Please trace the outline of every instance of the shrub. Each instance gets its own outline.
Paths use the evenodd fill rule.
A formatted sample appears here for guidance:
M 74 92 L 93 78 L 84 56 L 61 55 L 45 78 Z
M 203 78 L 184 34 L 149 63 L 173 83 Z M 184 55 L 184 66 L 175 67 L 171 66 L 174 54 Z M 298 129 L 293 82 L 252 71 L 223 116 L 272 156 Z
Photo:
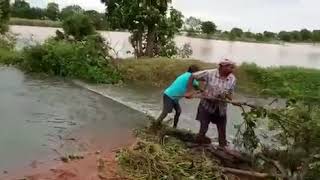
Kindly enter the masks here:
M 0 62 L 1 64 L 12 65 L 18 64 L 22 61 L 21 54 L 12 50 L 1 48 L 0 49 Z
M 106 57 L 106 52 L 104 48 L 97 39 L 102 39 L 95 36 L 87 37 L 82 41 L 78 41 L 72 42 L 64 40 L 58 41 L 51 39 L 46 42 L 42 45 L 31 46 L 24 49 L 24 61 L 22 65 L 23 69 L 30 72 L 42 72 L 58 76 L 76 78 L 98 83 L 116 83 L 120 79 L 120 75 L 118 72 Z
M 66 34 L 66 35 L 70 35 L 74 37 L 77 40 L 81 40 L 85 37 L 89 35 L 95 34 L 95 29 L 93 23 L 90 19 L 89 17 L 84 14 L 80 13 L 76 13 L 68 17 L 64 20 L 62 25 L 63 29 Z

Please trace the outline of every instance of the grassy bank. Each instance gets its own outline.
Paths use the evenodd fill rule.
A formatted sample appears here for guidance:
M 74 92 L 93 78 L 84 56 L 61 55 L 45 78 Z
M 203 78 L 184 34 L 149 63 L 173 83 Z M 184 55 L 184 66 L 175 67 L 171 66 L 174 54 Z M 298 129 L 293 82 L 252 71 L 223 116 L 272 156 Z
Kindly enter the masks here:
M 262 68 L 252 64 L 243 64 L 237 68 L 236 73 L 237 79 L 238 77 L 237 91 L 244 93 L 267 95 L 278 95 L 282 97 L 293 95 L 292 93 L 301 94 L 308 96 L 320 97 L 320 70 L 291 67 L 282 67 Z M 193 60 L 176 60 L 161 58 L 156 59 L 126 60 L 120 63 L 119 68 L 125 81 L 139 83 L 163 88 L 170 84 L 177 76 L 187 70 L 188 66 L 192 64 L 197 64 L 203 69 L 213 68 L 217 65 Z
M 49 27 L 61 27 L 62 25 L 62 23 L 58 21 L 44 20 L 32 19 L 16 18 L 10 18 L 9 24 L 12 25 L 17 25 L 32 26 Z

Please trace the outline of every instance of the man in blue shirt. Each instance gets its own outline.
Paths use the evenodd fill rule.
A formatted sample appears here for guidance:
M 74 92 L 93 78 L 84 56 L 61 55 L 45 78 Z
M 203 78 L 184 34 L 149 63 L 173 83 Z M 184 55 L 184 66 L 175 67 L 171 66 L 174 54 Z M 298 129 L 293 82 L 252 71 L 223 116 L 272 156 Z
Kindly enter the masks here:
M 173 127 L 176 128 L 178 123 L 181 112 L 181 108 L 179 102 L 180 99 L 184 96 L 187 91 L 188 82 L 193 73 L 199 71 L 199 67 L 195 65 L 191 65 L 188 70 L 188 71 L 182 74 L 178 77 L 176 79 L 164 92 L 163 99 L 163 109 L 161 114 L 158 118 L 157 120 L 160 124 L 166 116 L 170 113 L 171 113 L 173 109 L 175 110 L 174 123 Z M 199 86 L 199 84 L 197 81 L 193 81 L 195 86 Z

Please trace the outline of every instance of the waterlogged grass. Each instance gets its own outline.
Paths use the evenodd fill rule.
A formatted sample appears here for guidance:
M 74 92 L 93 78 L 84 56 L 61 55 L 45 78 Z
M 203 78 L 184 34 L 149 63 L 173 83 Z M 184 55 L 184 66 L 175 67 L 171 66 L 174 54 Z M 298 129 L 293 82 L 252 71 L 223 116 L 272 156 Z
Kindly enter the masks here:
M 311 97 L 320 97 L 320 70 L 291 67 L 279 67 L 265 68 L 259 67 L 253 64 L 243 64 L 238 67 L 235 73 L 237 77 L 237 92 L 259 95 L 268 95 L 284 97 L 299 95 Z M 177 60 L 162 58 L 157 58 L 153 59 L 148 59 L 132 60 L 134 59 L 125 60 L 119 64 L 119 68 L 126 82 L 142 83 L 146 85 L 150 85 L 163 88 L 167 86 L 180 74 L 186 71 L 191 64 L 197 64 L 203 69 L 209 69 L 217 66 L 214 64 L 193 60 Z
M 261 92 L 262 94 L 273 95 L 279 95 L 280 97 L 295 96 L 316 97 L 320 97 L 320 70 L 314 69 L 310 69 L 294 67 L 278 67 L 262 68 L 257 66 L 253 64 L 244 64 L 239 67 L 237 73 L 239 80 L 239 84 L 244 90 L 252 93 L 255 92 Z
M 33 19 L 16 18 L 10 18 L 9 24 L 11 25 L 15 25 L 32 26 L 49 27 L 61 27 L 62 25 L 62 23 L 58 21 L 45 20 Z
M 195 64 L 199 65 L 202 69 L 207 68 L 212 68 L 216 67 L 214 64 L 201 62 L 196 60 L 177 60 L 165 58 L 156 58 L 152 59 L 141 59 L 137 60 L 133 59 L 123 60 L 119 65 L 119 69 L 121 73 L 127 82 L 134 82 L 134 83 L 150 85 L 158 87 L 164 87 L 168 85 L 172 81 L 180 74 L 186 71 L 190 65 Z

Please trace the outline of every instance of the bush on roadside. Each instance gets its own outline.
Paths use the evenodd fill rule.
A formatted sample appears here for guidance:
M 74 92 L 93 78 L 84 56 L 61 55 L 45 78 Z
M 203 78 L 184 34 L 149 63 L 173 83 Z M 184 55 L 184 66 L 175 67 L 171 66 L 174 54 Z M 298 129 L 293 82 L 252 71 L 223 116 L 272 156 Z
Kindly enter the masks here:
M 58 41 L 51 39 L 47 40 L 43 45 L 36 45 L 25 48 L 23 52 L 24 56 L 24 60 L 21 65 L 23 69 L 29 72 L 41 72 L 64 77 L 77 78 L 97 83 L 115 83 L 120 79 L 120 75 L 115 67 L 111 64 L 110 59 L 106 58 L 106 49 L 99 43 L 97 36 L 88 36 L 82 41 L 72 41 L 62 40 Z
M 10 65 L 19 63 L 22 59 L 20 54 L 18 52 L 14 51 L 15 41 L 15 37 L 12 35 L 8 33 L 6 34 L 0 35 L 0 63 L 3 64 Z
M 91 35 L 96 33 L 95 30 L 93 23 L 88 16 L 82 13 L 76 13 L 66 18 L 63 22 L 62 26 L 64 31 L 67 36 L 72 36 L 77 40 L 81 40 L 86 37 L 86 36 Z

